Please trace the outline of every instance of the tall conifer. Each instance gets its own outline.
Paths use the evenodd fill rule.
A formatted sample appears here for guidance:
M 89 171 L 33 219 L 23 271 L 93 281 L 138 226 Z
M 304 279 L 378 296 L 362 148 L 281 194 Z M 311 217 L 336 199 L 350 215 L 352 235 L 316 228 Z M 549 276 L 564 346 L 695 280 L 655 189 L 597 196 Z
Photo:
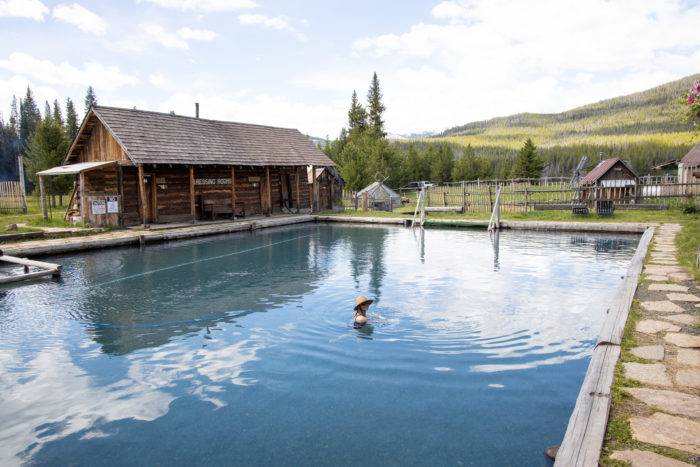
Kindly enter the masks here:
M 382 102 L 382 94 L 380 88 L 378 77 L 376 71 L 373 75 L 372 81 L 367 96 L 369 112 L 369 129 L 375 137 L 381 138 L 386 136 L 384 129 L 384 122 L 382 119 L 382 115 L 385 109 L 385 108 Z
M 96 94 L 92 86 L 89 86 L 87 89 L 86 95 L 84 100 L 85 110 L 86 115 L 90 108 L 97 105 L 97 99 Z
M 77 115 L 73 101 L 69 98 L 67 98 L 66 105 L 66 120 L 65 125 L 66 133 L 68 137 L 71 141 L 75 138 L 78 132 L 78 120 Z

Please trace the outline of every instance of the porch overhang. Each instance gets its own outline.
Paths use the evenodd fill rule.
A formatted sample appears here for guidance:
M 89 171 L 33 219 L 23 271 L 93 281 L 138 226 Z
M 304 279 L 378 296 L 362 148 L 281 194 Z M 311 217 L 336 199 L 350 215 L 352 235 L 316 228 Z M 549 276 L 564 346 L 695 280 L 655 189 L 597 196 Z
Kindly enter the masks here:
M 65 165 L 59 166 L 36 173 L 39 177 L 48 176 L 69 175 L 73 175 L 109 165 L 118 163 L 118 161 L 99 161 L 95 162 L 88 162 Z

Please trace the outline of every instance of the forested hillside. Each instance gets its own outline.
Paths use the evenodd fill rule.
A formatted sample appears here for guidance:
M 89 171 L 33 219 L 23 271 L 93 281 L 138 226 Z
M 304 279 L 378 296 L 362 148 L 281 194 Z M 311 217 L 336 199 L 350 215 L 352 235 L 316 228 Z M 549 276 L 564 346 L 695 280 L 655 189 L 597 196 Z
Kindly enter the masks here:
M 538 147 L 539 154 L 546 162 L 548 175 L 568 176 L 580 157 L 586 155 L 592 163 L 603 157 L 614 156 L 629 160 L 640 173 L 647 173 L 655 163 L 682 157 L 700 137 L 696 128 L 684 118 L 683 97 L 694 82 L 700 80 L 700 74 L 695 74 L 648 90 L 587 105 L 556 114 L 538 114 L 526 113 L 466 124 L 448 129 L 438 136 L 424 140 L 426 143 L 443 142 L 454 144 L 456 148 L 469 147 L 473 155 L 498 159 L 513 158 L 525 139 L 531 138 Z M 492 160 L 490 164 L 503 176 L 508 164 Z

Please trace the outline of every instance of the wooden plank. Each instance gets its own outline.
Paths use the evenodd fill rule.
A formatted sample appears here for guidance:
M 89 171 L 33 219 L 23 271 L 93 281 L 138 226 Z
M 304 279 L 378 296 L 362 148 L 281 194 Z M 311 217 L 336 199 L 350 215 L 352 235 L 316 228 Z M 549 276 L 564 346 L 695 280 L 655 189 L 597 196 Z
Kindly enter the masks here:
M 266 168 L 266 190 L 267 202 L 266 200 L 267 206 L 267 215 L 271 215 L 272 213 L 272 208 L 271 187 L 270 170 L 269 166 L 267 167 Z
M 46 195 L 44 177 L 39 175 L 40 195 L 40 199 L 42 214 L 44 220 L 48 220 L 48 211 Z
M 61 265 L 57 264 L 40 261 L 32 260 L 29 259 L 6 255 L 0 255 L 0 261 L 27 266 L 40 268 L 45 269 L 54 269 L 61 270 Z
M 123 171 L 122 166 L 120 163 L 117 167 L 117 180 L 118 202 L 118 224 L 120 228 L 124 228 L 124 205 L 123 198 L 124 200 L 123 175 Z M 70 203 L 68 208 L 70 210 Z
M 190 213 L 192 223 L 196 222 L 196 210 L 195 187 L 195 183 L 194 166 L 189 166 L 189 187 L 190 209 Z
M 147 221 L 146 204 L 146 198 L 144 176 L 143 165 L 138 163 L 137 168 L 137 179 L 139 198 L 139 205 L 141 217 L 141 223 L 145 226 Z
M 620 354 L 622 335 L 647 250 L 653 236 L 654 229 L 648 227 L 641 239 L 628 269 L 626 277 L 619 289 L 610 307 L 577 399 L 574 410 L 570 418 L 564 438 L 556 457 L 555 466 L 588 466 L 593 467 L 598 465 L 608 419 L 612 386 L 615 366 Z
M 50 276 L 55 277 L 61 273 L 54 270 L 41 270 L 43 271 L 38 271 L 19 275 L 0 277 L 0 284 L 6 284 L 11 283 L 38 278 L 46 276 Z
M 299 213 L 300 211 L 300 202 L 301 198 L 300 185 L 300 181 L 301 175 L 300 177 L 301 166 L 299 166 L 296 170 L 295 185 L 296 183 L 296 212 Z
M 236 215 L 235 217 L 236 209 L 236 195 L 235 172 L 235 167 L 231 166 L 230 172 L 231 170 L 231 208 L 233 213 L 232 217 L 235 221 Z

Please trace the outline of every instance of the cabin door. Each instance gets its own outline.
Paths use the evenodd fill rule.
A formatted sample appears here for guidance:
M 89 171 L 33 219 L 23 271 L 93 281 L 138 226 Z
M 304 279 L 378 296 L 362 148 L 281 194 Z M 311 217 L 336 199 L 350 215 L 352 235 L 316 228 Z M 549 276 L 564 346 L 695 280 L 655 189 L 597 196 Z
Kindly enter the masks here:
M 332 209 L 331 198 L 330 183 L 326 180 L 319 184 L 318 191 L 319 189 L 319 210 L 328 210 Z
M 146 208 L 145 210 L 146 214 L 146 219 L 143 221 L 147 224 L 149 224 L 157 222 L 157 218 L 155 210 L 157 205 L 156 192 L 155 176 L 149 174 L 144 175 L 145 195 L 145 200 L 144 200 Z
M 291 177 L 289 173 L 284 173 L 280 175 L 281 179 L 281 199 L 282 207 L 288 210 L 292 210 L 292 184 Z

